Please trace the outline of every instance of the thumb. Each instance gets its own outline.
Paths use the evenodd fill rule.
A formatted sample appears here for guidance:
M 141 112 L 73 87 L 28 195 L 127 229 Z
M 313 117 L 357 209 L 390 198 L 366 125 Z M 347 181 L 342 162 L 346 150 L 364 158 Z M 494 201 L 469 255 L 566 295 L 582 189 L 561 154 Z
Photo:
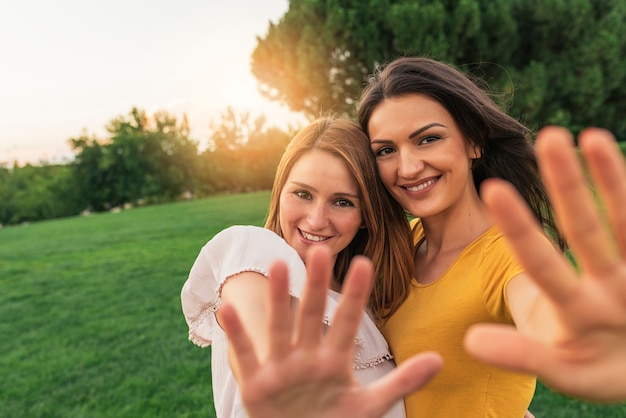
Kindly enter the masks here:
M 368 387 L 368 391 L 371 391 L 372 409 L 373 416 L 381 416 L 389 410 L 394 404 L 408 395 L 424 387 L 440 370 L 443 364 L 443 361 L 440 355 L 434 352 L 425 352 L 413 356 L 386 375 Z
M 547 348 L 536 341 L 522 335 L 512 326 L 493 324 L 476 324 L 469 328 L 465 335 L 463 344 L 465 349 L 472 357 L 489 364 L 518 372 L 538 375 L 542 371 L 555 367 L 556 363 Z

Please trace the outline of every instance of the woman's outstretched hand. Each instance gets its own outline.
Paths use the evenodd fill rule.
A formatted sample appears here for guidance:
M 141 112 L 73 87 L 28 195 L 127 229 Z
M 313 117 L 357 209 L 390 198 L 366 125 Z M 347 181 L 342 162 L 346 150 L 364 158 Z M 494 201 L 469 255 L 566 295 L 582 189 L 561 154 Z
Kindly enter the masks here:
M 332 261 L 326 248 L 312 248 L 307 259 L 308 276 L 304 292 L 294 320 L 288 288 L 287 269 L 283 263 L 277 262 L 272 266 L 269 279 L 270 291 L 269 346 L 267 358 L 259 358 L 233 309 L 227 305 L 222 306 L 222 326 L 227 334 L 234 353 L 231 360 L 238 363 L 238 377 L 242 399 L 251 418 L 308 417 L 378 417 L 383 415 L 395 402 L 426 384 L 441 369 L 442 361 L 438 354 L 424 353 L 406 362 L 378 381 L 364 388 L 355 379 L 352 368 L 354 341 L 371 285 L 372 268 L 370 261 L 360 256 L 354 260 L 344 283 L 341 301 L 328 331 L 323 336 L 323 318 L 326 298 L 332 271 Z
M 549 193 L 560 229 L 566 238 L 578 265 L 578 270 L 549 242 L 523 202 L 511 186 L 499 180 L 490 180 L 481 192 L 484 200 L 491 209 L 495 220 L 511 244 L 527 272 L 542 289 L 543 294 L 533 308 L 530 321 L 535 325 L 521 333 L 510 327 L 483 324 L 474 326 L 466 335 L 465 346 L 470 354 L 492 364 L 536 375 L 552 389 L 587 400 L 609 402 L 626 400 L 626 169 L 623 157 L 610 133 L 602 129 L 588 128 L 579 135 L 579 145 L 602 202 L 605 215 L 600 214 L 575 151 L 571 134 L 563 128 L 548 127 L 541 130 L 537 139 L 536 150 L 542 176 Z

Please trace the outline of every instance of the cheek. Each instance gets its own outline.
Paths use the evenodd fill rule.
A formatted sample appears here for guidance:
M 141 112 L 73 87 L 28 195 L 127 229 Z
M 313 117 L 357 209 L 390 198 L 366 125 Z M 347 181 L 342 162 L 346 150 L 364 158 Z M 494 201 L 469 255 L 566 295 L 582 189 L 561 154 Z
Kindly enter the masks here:
M 344 218 L 341 223 L 343 226 L 343 233 L 346 235 L 351 237 L 351 240 L 357 234 L 363 224 L 363 219 L 359 211 L 358 213 L 352 214 Z
M 287 202 L 285 197 L 281 196 L 279 204 L 280 211 L 279 212 L 279 223 L 284 235 L 289 228 L 290 221 L 292 217 L 292 213 L 290 205 Z
M 395 168 L 391 164 L 381 163 L 377 163 L 378 170 L 378 174 L 382 182 L 387 188 L 391 188 L 394 182 L 394 178 Z

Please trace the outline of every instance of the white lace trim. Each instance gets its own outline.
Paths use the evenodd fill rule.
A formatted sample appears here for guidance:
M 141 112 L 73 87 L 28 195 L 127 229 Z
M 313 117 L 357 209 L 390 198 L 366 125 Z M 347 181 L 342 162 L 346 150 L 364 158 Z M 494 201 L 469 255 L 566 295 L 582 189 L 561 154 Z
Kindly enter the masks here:
M 361 361 L 356 354 L 353 363 L 353 369 L 364 369 L 378 365 L 384 362 L 393 360 L 393 355 L 387 352 L 378 355 L 365 361 Z
M 212 341 L 205 338 L 198 334 L 197 330 L 205 321 L 209 320 L 209 316 L 214 315 L 221 305 L 221 292 L 224 285 L 229 278 L 240 273 L 247 272 L 255 272 L 261 274 L 267 278 L 269 274 L 265 269 L 254 267 L 250 267 L 246 268 L 241 268 L 229 274 L 220 285 L 217 290 L 217 300 L 203 307 L 198 315 L 190 321 L 188 337 L 188 340 L 200 347 L 204 348 L 211 345 Z
M 355 337 L 355 348 L 353 362 L 353 369 L 363 369 L 375 366 L 384 362 L 392 360 L 393 356 L 387 351 L 379 354 L 373 357 L 364 360 L 362 357 L 362 352 L 365 347 L 365 340 L 361 337 Z
M 359 369 L 364 369 L 375 366 L 384 362 L 393 360 L 393 356 L 389 351 L 385 351 L 367 359 L 363 359 L 362 351 L 365 349 L 365 340 L 361 337 L 355 337 L 355 344 L 354 355 L 352 364 L 352 368 L 356 370 Z M 328 326 L 331 325 L 330 319 L 326 316 L 323 317 L 323 323 Z
M 214 315 L 221 305 L 221 299 L 218 299 L 215 303 L 211 303 L 204 308 L 202 310 L 198 316 L 192 320 L 189 326 L 189 330 L 188 339 L 192 342 L 200 347 L 204 348 L 210 345 L 212 341 L 208 340 L 197 334 L 197 330 L 205 321 L 210 320 L 208 316 Z

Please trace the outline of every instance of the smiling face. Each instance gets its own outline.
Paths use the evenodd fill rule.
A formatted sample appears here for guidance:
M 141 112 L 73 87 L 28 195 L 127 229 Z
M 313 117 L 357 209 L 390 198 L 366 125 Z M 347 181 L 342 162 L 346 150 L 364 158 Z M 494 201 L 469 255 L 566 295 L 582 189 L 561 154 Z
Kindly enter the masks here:
M 478 198 L 471 174 L 471 161 L 479 156 L 476 150 L 464 136 L 447 110 L 437 101 L 427 96 L 419 94 L 409 94 L 386 99 L 378 104 L 372 113 L 368 125 L 371 148 L 376 157 L 379 173 L 384 184 L 397 201 L 408 211 L 415 216 L 426 218 L 459 208 Z
M 341 159 L 325 151 L 312 150 L 303 154 L 294 164 L 280 193 L 279 205 L 280 209 L 279 220 L 283 236 L 287 243 L 297 251 L 304 260 L 307 252 L 313 245 L 327 245 L 334 257 L 350 243 L 357 233 L 363 222 L 360 206 L 360 200 L 356 183 L 346 165 Z

